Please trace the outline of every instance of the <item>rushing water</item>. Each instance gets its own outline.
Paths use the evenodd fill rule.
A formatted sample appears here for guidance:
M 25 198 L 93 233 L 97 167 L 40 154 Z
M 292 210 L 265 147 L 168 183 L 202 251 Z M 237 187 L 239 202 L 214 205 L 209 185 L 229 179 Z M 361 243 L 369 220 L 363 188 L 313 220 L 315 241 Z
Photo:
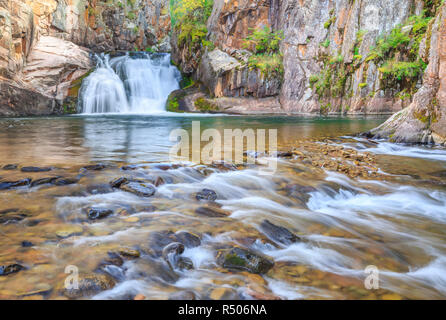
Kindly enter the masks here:
M 159 113 L 165 111 L 165 105 L 168 95 L 173 91 L 179 88 L 178 84 L 181 76 L 177 68 L 170 64 L 170 54 L 163 54 L 134 53 L 112 58 L 108 55 L 103 54 L 96 56 L 97 68 L 83 81 L 80 93 L 79 108 L 84 114 L 99 113 Z
M 19 166 L 53 166 L 52 171 L 34 173 L 0 169 L 1 181 L 60 176 L 73 177 L 83 174 L 77 183 L 61 186 L 51 184 L 0 191 L 0 217 L 22 213 L 26 218 L 0 226 L 0 266 L 18 262 L 27 269 L 0 278 L 0 298 L 11 299 L 34 298 L 61 298 L 61 288 L 67 276 L 64 269 L 70 265 L 78 266 L 80 274 L 95 274 L 108 252 L 124 247 L 140 250 L 141 258 L 126 259 L 121 266 L 110 266 L 101 271 L 112 275 L 116 283 L 113 288 L 84 296 L 99 299 L 132 299 L 137 293 L 153 299 L 166 299 L 175 292 L 192 291 L 199 300 L 218 296 L 218 289 L 226 287 L 226 297 L 249 299 L 275 297 L 286 299 L 367 299 L 406 298 L 421 299 L 446 298 L 446 151 L 442 149 L 396 145 L 383 142 L 376 144 L 363 139 L 344 137 L 377 126 L 383 119 L 361 119 L 213 116 L 118 116 L 114 115 L 0 120 L 0 165 L 15 164 Z M 378 164 L 386 179 L 355 179 L 290 159 L 281 159 L 275 176 L 260 176 L 255 166 L 237 170 L 192 164 L 169 165 L 168 151 L 174 143 L 167 138 L 174 128 L 190 129 L 192 120 L 201 121 L 201 130 L 208 128 L 277 128 L 279 151 L 299 146 L 295 139 L 319 139 L 331 137 L 330 143 L 376 154 Z M 230 272 L 218 266 L 215 253 L 221 248 L 236 245 L 260 251 L 274 259 L 275 265 L 268 273 L 261 276 L 243 272 Z M 170 270 L 160 256 L 153 253 L 159 249 L 157 240 L 168 232 L 188 231 L 201 236 L 201 245 L 185 250 L 182 256 L 190 258 L 195 266 L 190 270 Z M 161 177 L 166 182 L 158 187 L 154 196 L 146 198 L 108 187 L 108 182 L 122 176 L 146 180 Z M 231 213 L 229 217 L 217 218 L 198 216 L 195 211 L 201 205 L 193 195 L 203 188 L 216 190 L 218 207 Z M 286 228 L 301 238 L 300 242 L 284 245 L 271 240 L 259 227 L 265 219 Z M 92 206 L 111 208 L 115 213 L 104 220 L 87 221 L 83 209 Z M 365 267 L 373 265 L 379 269 L 380 290 L 364 289 Z M 101 171 L 84 171 L 81 167 L 93 163 L 103 163 L 109 166 Z M 123 170 L 122 166 L 130 164 L 134 170 Z M 31 247 L 23 246 L 22 241 L 32 242 Z

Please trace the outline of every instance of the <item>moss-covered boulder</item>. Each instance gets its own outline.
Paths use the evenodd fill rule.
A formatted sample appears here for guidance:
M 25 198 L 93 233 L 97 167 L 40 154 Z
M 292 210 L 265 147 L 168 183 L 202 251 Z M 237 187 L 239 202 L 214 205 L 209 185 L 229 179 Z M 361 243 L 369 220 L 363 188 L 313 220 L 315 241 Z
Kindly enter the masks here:
M 223 267 L 230 270 L 241 271 L 247 271 L 251 273 L 262 274 L 267 273 L 274 265 L 274 261 L 270 258 L 258 252 L 238 247 L 233 248 L 219 251 L 217 257 L 217 263 Z

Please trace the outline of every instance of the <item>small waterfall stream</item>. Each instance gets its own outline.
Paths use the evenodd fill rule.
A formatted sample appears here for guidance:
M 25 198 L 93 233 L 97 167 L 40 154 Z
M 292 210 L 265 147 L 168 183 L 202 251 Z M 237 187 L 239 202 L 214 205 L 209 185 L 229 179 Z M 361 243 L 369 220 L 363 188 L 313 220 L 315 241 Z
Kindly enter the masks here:
M 128 54 L 117 57 L 111 57 L 107 54 L 97 55 L 97 69 L 82 82 L 78 107 L 80 112 L 88 114 L 95 113 L 159 113 L 165 111 L 165 104 L 170 93 L 178 88 L 181 75 L 177 68 L 170 64 L 170 54 L 159 54 L 137 53 L 132 55 Z

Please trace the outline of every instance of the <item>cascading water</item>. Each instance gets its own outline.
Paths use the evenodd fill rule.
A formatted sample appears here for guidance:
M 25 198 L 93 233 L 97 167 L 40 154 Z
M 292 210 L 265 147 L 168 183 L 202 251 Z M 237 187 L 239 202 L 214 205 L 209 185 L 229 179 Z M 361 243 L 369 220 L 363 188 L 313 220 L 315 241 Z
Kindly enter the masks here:
M 82 82 L 78 107 L 80 112 L 89 114 L 94 113 L 159 113 L 165 111 L 165 104 L 170 93 L 178 88 L 181 75 L 177 68 L 170 65 L 170 54 L 158 54 L 138 53 L 111 58 L 108 54 L 97 55 L 97 69 Z

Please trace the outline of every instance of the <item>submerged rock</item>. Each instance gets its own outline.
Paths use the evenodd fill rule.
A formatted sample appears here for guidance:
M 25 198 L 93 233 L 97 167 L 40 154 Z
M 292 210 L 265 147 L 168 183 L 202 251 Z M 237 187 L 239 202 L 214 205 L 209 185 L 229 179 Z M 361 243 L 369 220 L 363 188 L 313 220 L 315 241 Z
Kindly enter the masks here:
M 31 179 L 29 178 L 25 178 L 27 179 L 23 179 L 16 181 L 4 181 L 0 182 L 0 190 L 5 190 L 14 188 L 18 187 L 27 186 L 31 183 Z
M 213 300 L 236 300 L 240 299 L 240 298 L 236 290 L 232 289 L 232 288 L 221 287 L 219 288 L 214 288 L 210 294 L 210 298 Z
M 0 276 L 5 276 L 11 274 L 16 273 L 20 271 L 25 269 L 25 267 L 19 264 L 12 264 L 10 265 L 0 266 Z
M 15 164 L 8 164 L 2 167 L 4 168 L 1 169 L 6 170 L 13 170 L 17 169 L 18 166 Z
M 168 231 L 164 230 L 165 231 L 157 231 L 150 233 L 148 241 L 149 247 L 151 252 L 156 256 L 161 256 L 164 248 L 165 247 L 169 244 L 177 241 L 175 235 L 172 231 Z
M 138 169 L 138 166 L 134 165 L 124 165 L 126 166 L 122 166 L 121 169 L 122 170 L 126 171 L 130 170 L 134 170 Z
M 102 170 L 106 168 L 106 165 L 102 164 L 95 164 L 93 165 L 89 165 L 85 166 L 82 168 L 80 169 L 91 171 L 98 171 Z
M 45 184 L 50 184 L 52 183 L 60 177 L 46 177 L 48 178 L 43 178 L 35 180 L 31 182 L 31 187 L 33 187 Z
M 31 247 L 35 245 L 31 242 L 29 241 L 24 240 L 26 241 L 22 241 L 21 244 L 22 247 Z
M 56 231 L 56 235 L 60 238 L 64 239 L 73 236 L 77 236 L 82 234 L 83 233 L 83 229 L 81 226 L 75 225 L 68 225 Z
M 214 201 L 217 199 L 217 195 L 216 192 L 210 189 L 204 189 L 202 190 L 196 194 L 196 199 L 200 201 L 204 200 L 207 201 Z
M 79 180 L 78 178 L 62 178 L 64 177 L 56 179 L 53 183 L 58 186 L 63 186 L 68 185 L 75 184 L 80 181 Z
M 14 208 L 12 209 L 8 209 L 0 211 L 0 224 L 15 223 L 20 221 L 28 217 L 28 214 L 20 211 L 19 209 Z
M 122 266 L 124 262 L 124 261 L 120 254 L 115 252 L 108 252 L 108 257 L 104 260 L 104 264 L 109 264 L 118 266 Z
M 28 296 L 45 295 L 49 294 L 53 288 L 52 287 L 52 286 L 46 283 L 40 283 L 30 290 L 22 291 L 17 293 L 17 296 L 26 297 Z
M 79 281 L 78 285 L 78 289 L 63 289 L 63 294 L 70 298 L 78 298 L 82 297 L 91 296 L 100 292 L 113 288 L 115 284 L 115 282 L 112 277 L 106 274 L 93 274 L 82 277 Z
M 178 256 L 182 254 L 183 253 L 185 248 L 184 245 L 178 242 L 173 242 L 168 245 L 163 249 L 162 254 L 163 259 L 164 259 L 172 270 L 176 268 L 179 258 Z
M 179 256 L 184 252 L 185 248 L 183 244 L 178 242 L 173 242 L 168 245 L 163 249 L 162 256 L 172 270 L 177 269 L 183 270 L 184 269 L 189 270 L 194 268 L 193 263 L 190 258 Z
M 195 210 L 195 213 L 202 216 L 211 217 L 226 217 L 230 215 L 230 212 L 223 210 L 219 208 L 207 206 L 202 206 L 204 207 L 200 207 Z
M 104 194 L 113 192 L 113 190 L 111 186 L 107 184 L 98 184 L 96 185 L 88 185 L 86 189 L 88 193 L 93 195 L 100 194 Z
M 176 292 L 169 295 L 168 300 L 196 300 L 196 296 L 194 292 L 190 291 L 178 291 L 180 292 Z
M 191 248 L 200 246 L 201 242 L 201 240 L 199 236 L 195 234 L 188 232 L 184 231 L 180 231 L 175 234 L 177 241 L 181 243 L 185 246 Z
M 52 168 L 50 167 L 39 167 L 29 166 L 27 167 L 22 167 L 21 170 L 23 172 L 47 172 L 52 170 Z
M 140 257 L 141 253 L 137 250 L 126 248 L 120 248 L 118 251 L 120 255 L 124 257 L 133 259 L 138 258 Z
M 92 208 L 94 207 L 86 209 L 88 219 L 93 220 L 101 219 L 113 214 L 113 210 L 109 209 L 99 208 Z
M 120 186 L 120 189 L 124 191 L 129 192 L 142 197 L 149 197 L 155 194 L 156 190 L 155 186 L 149 183 L 145 183 L 141 182 L 132 181 L 127 183 Z
M 96 271 L 102 273 L 104 273 L 110 276 L 118 281 L 123 281 L 125 278 L 125 273 L 124 269 L 123 269 L 118 266 L 110 264 L 106 264 L 98 267 Z
M 247 271 L 252 273 L 261 274 L 268 272 L 274 265 L 274 261 L 270 258 L 260 253 L 238 247 L 233 248 L 219 251 L 217 257 L 217 263 L 223 267 L 230 270 Z
M 124 177 L 120 177 L 115 179 L 110 182 L 111 187 L 116 188 L 120 188 L 121 186 L 122 185 L 128 183 L 129 181 L 128 179 Z
M 283 227 L 275 225 L 268 220 L 263 220 L 260 226 L 261 231 L 267 235 L 268 237 L 274 241 L 284 245 L 289 245 L 293 243 L 298 242 L 301 240 L 299 237 L 292 233 L 287 229 Z
M 177 264 L 178 269 L 182 270 L 187 269 L 185 270 L 190 270 L 194 268 L 194 266 L 192 260 L 189 258 L 180 256 L 178 259 Z

